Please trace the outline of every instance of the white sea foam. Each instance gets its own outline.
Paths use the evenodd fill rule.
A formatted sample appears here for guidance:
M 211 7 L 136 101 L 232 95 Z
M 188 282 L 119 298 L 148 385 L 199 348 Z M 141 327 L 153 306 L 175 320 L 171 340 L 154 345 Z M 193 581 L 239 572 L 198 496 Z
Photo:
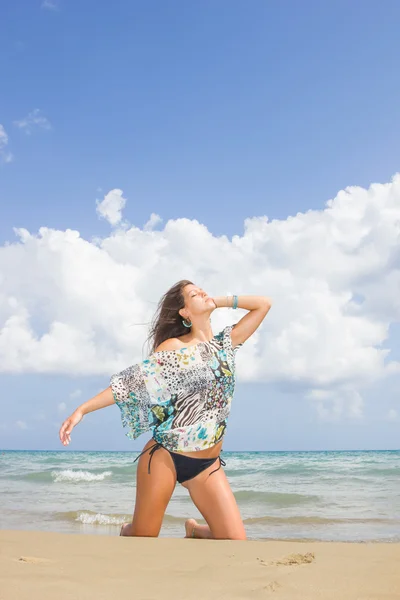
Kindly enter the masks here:
M 89 513 L 83 512 L 79 513 L 75 520 L 84 524 L 97 525 L 120 525 L 127 521 L 126 517 L 120 516 L 113 516 L 107 515 L 100 513 Z
M 102 481 L 106 478 L 112 475 L 112 471 L 105 471 L 101 473 L 95 474 L 85 471 L 80 470 L 76 471 L 69 469 L 59 471 L 53 471 L 52 475 L 54 482 L 80 482 L 85 481 L 89 482 L 96 481 Z

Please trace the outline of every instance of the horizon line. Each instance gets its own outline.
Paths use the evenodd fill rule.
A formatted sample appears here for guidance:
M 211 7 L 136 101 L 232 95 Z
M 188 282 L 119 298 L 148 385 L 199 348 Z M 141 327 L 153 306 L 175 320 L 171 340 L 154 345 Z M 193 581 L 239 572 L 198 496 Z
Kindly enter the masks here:
M 306 452 L 383 452 L 396 452 L 400 451 L 400 448 L 392 448 L 394 449 L 386 448 L 364 449 L 360 448 L 356 449 L 346 449 L 342 448 L 340 449 L 329 449 L 285 450 L 223 450 L 220 452 L 229 453 L 244 453 L 248 452 L 257 453 L 255 452 L 264 453 Z M 0 453 L 7 452 L 91 452 L 114 453 L 130 453 L 141 452 L 143 449 L 133 450 L 81 450 L 77 449 L 73 450 L 72 449 L 62 448 L 58 450 L 46 449 L 14 449 L 0 448 Z

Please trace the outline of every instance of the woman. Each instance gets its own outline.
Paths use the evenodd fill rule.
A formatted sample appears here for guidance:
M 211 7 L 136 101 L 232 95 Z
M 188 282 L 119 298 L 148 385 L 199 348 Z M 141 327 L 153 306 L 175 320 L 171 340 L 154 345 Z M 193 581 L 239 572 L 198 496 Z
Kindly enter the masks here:
M 70 442 L 72 429 L 79 423 L 85 414 L 116 403 L 121 411 L 122 423 L 128 429 L 127 436 L 134 439 L 144 432 L 151 430 L 153 437 L 147 442 L 138 458 L 136 500 L 132 522 L 122 525 L 120 535 L 157 537 L 161 528 L 163 517 L 177 481 L 187 489 L 195 505 L 208 525 L 200 525 L 193 518 L 185 522 L 186 537 L 246 540 L 244 527 L 236 501 L 221 465 L 225 465 L 220 454 L 235 385 L 235 357 L 237 350 L 254 332 L 260 325 L 271 307 L 271 301 L 263 296 L 244 296 L 210 297 L 200 288 L 186 279 L 175 284 L 160 300 L 150 335 L 152 351 L 148 359 L 113 376 L 109 387 L 77 408 L 62 425 L 59 433 L 61 442 L 67 446 Z M 214 337 L 212 330 L 210 316 L 215 309 L 222 307 L 241 308 L 250 311 L 235 325 L 226 327 Z

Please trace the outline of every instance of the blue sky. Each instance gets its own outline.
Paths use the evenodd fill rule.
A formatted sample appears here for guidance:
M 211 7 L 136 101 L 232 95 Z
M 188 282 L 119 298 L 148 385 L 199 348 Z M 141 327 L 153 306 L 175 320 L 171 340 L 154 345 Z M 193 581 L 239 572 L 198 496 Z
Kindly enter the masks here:
M 0 272 L 5 287 L 0 312 L 0 330 L 4 333 L 8 319 L 29 312 L 29 326 L 38 340 L 57 322 L 84 328 L 84 309 L 92 313 L 101 300 L 70 297 L 71 275 L 57 280 L 61 271 L 80 268 L 65 232 L 76 229 L 86 244 L 76 250 L 88 256 L 80 283 L 84 288 L 88 272 L 101 278 L 110 255 L 114 261 L 109 278 L 144 249 L 142 234 L 151 214 L 159 215 L 157 231 L 174 259 L 186 251 L 184 229 L 192 226 L 200 255 L 208 242 L 192 221 L 205 225 L 214 244 L 223 236 L 241 238 L 240 252 L 249 252 L 250 272 L 219 264 L 220 276 L 209 277 L 203 262 L 183 263 L 146 296 L 147 285 L 133 266 L 132 285 L 137 303 L 157 301 L 167 286 L 188 272 L 215 295 L 231 292 L 270 294 L 276 301 L 254 346 L 244 350 L 236 395 L 225 449 L 398 448 L 400 406 L 396 392 L 400 380 L 398 371 L 386 374 L 373 349 L 391 348 L 391 359 L 400 360 L 399 308 L 395 298 L 399 263 L 395 219 L 389 226 L 376 192 L 370 194 L 370 230 L 376 252 L 388 260 L 366 274 L 362 262 L 345 276 L 346 264 L 328 249 L 339 243 L 334 236 L 321 252 L 328 278 L 321 275 L 316 221 L 327 218 L 325 203 L 350 185 L 367 190 L 372 183 L 388 184 L 399 170 L 400 142 L 400 85 L 398 74 L 400 4 L 396 1 L 311 2 L 225 1 L 184 2 L 18 1 L 0 7 L 0 125 L 0 251 L 4 249 Z M 15 361 L 4 359 L 0 379 L 3 391 L 0 448 L 59 448 L 55 426 L 75 403 L 105 387 L 114 358 L 106 357 L 103 368 L 80 369 L 60 352 L 54 364 L 37 350 L 35 363 L 18 347 Z M 325 318 L 319 313 L 318 332 L 324 331 L 333 314 L 337 314 L 336 336 L 340 339 L 344 322 L 353 328 L 340 296 L 348 292 L 364 300 L 359 325 L 349 331 L 356 343 L 348 349 L 355 358 L 351 373 L 326 372 L 323 384 L 313 379 L 312 362 L 329 346 L 333 348 L 326 365 L 338 359 L 328 333 L 322 347 L 304 345 L 305 367 L 297 378 L 281 367 L 283 359 L 269 370 L 276 343 L 281 350 L 288 338 L 288 360 L 300 360 L 296 327 L 310 310 L 308 323 L 313 322 L 310 281 L 318 281 L 318 291 L 329 287 Z M 125 440 L 116 407 L 86 418 L 74 437 L 74 449 L 139 449 L 146 440 Z M 96 213 L 96 203 L 117 188 L 127 200 L 117 228 Z M 107 326 L 101 317 L 91 325 L 97 348 L 111 342 L 115 356 L 127 357 L 126 342 L 113 338 L 112 318 Z M 289 245 L 287 233 L 298 213 L 308 215 L 304 235 L 310 232 L 303 257 Z M 294 289 L 308 290 L 292 314 L 293 303 L 285 304 L 282 265 L 294 276 Z M 35 237 L 42 226 L 59 233 L 43 241 L 20 242 L 13 228 L 26 228 Z M 171 237 L 162 231 L 166 224 L 186 217 L 189 221 Z M 340 231 L 353 231 L 348 209 L 340 215 Z M 348 202 L 364 215 L 362 193 Z M 336 409 L 321 409 L 321 388 Z M 148 313 L 138 308 L 130 317 L 141 322 Z M 357 245 L 357 253 L 370 265 L 374 260 Z M 142 334 L 131 355 L 137 356 L 146 335 Z M 259 361 L 256 374 L 251 372 L 252 351 Z M 151 249 L 161 266 L 162 245 Z M 288 321 L 294 324 L 285 338 L 281 334 Z M 96 263 L 99 245 L 107 257 Z M 399 206 L 398 185 L 390 192 Z M 263 216 L 268 217 L 270 229 L 263 229 Z M 252 246 L 265 235 L 269 243 Z M 377 300 L 383 285 L 386 296 Z

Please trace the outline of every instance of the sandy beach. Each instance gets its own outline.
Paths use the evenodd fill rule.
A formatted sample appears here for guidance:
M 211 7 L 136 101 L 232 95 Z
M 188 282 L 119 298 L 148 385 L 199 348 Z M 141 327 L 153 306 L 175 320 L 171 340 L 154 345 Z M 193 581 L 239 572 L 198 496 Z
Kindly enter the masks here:
M 0 534 L 0 600 L 86 600 L 110 598 L 144 600 L 172 599 L 176 600 L 225 599 L 261 599 L 271 597 L 287 600 L 339 599 L 344 600 L 398 600 L 400 596 L 400 544 L 269 541 L 236 541 L 148 538 L 120 538 L 116 536 L 81 535 L 46 532 L 2 530 Z

